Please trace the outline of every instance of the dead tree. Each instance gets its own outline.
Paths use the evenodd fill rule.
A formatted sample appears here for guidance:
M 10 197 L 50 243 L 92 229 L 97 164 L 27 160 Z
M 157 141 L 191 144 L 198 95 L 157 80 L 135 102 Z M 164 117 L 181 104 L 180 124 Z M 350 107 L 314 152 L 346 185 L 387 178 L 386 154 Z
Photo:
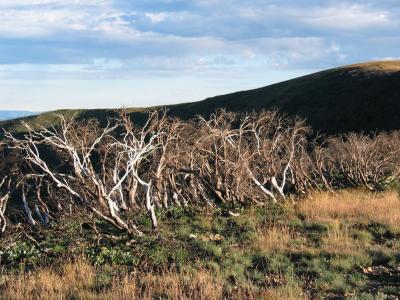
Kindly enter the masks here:
M 301 153 L 300 149 L 304 146 L 306 134 L 309 130 L 301 119 L 292 121 L 286 117 L 275 111 L 273 112 L 264 112 L 260 114 L 253 114 L 250 125 L 251 131 L 251 139 L 250 144 L 254 148 L 253 152 L 249 158 L 248 168 L 248 172 L 254 184 L 267 196 L 276 202 L 278 198 L 285 199 L 285 188 L 287 188 L 289 174 L 293 171 L 294 160 L 299 160 L 298 153 Z
M 236 118 L 236 114 L 230 113 L 223 111 L 218 111 L 207 120 L 201 117 L 198 118 L 199 126 L 197 139 L 194 141 L 192 150 L 196 159 L 196 164 L 199 171 L 198 175 L 200 180 L 199 182 L 205 189 L 209 191 L 209 195 L 216 199 L 220 203 L 224 203 L 234 201 L 235 196 L 232 192 L 234 183 L 232 178 L 235 166 L 234 164 L 235 154 L 235 137 L 237 133 L 232 126 Z
M 130 162 L 123 158 L 126 154 L 118 148 L 119 144 L 114 142 L 112 134 L 118 125 L 111 126 L 110 122 L 105 128 L 101 128 L 93 121 L 83 124 L 75 122 L 74 119 L 66 119 L 63 115 L 58 115 L 60 122 L 59 127 L 52 126 L 48 128 L 43 127 L 35 132 L 28 124 L 24 124 L 28 132 L 23 139 L 16 139 L 10 133 L 6 135 L 16 148 L 24 152 L 26 161 L 37 171 L 37 176 L 41 177 L 45 176 L 60 188 L 68 192 L 78 205 L 82 205 L 104 220 L 121 229 L 140 234 L 135 225 L 130 225 L 120 217 L 120 212 L 124 205 L 124 199 L 117 194 L 121 190 L 121 186 L 131 172 L 133 167 Z M 63 160 L 66 165 L 64 173 L 42 155 L 45 147 L 53 150 L 59 160 Z M 95 155 L 109 157 L 107 167 L 100 170 L 96 163 Z M 101 175 L 101 170 L 107 173 Z
M 298 147 L 296 155 L 297 159 L 293 160 L 291 171 L 291 175 L 289 179 L 296 193 L 304 195 L 314 190 L 327 190 L 334 193 L 331 175 L 330 177 L 333 164 L 333 159 L 328 150 L 326 140 L 322 137 L 317 136 L 316 138 L 307 141 Z
M 157 136 L 157 143 L 159 146 L 153 153 L 151 160 L 151 165 L 150 169 L 154 172 L 156 198 L 160 207 L 162 201 L 162 206 L 167 209 L 171 202 L 172 203 L 185 206 L 188 205 L 188 200 L 183 193 L 183 188 L 179 185 L 183 182 L 178 179 L 176 170 L 177 157 L 181 158 L 182 154 L 186 157 L 188 153 L 182 153 L 183 148 L 182 147 L 181 138 L 184 131 L 191 127 L 185 126 L 181 120 L 168 118 L 164 114 L 157 124 L 158 130 L 162 133 Z
M 331 154 L 335 160 L 335 166 L 332 171 L 338 173 L 342 179 L 342 184 L 346 186 L 364 186 L 371 190 L 381 190 L 385 184 L 396 179 L 399 164 L 400 144 L 399 133 L 394 133 L 390 134 L 380 133 L 371 137 L 361 134 L 351 133 L 335 138 L 333 138 L 329 141 Z
M 11 179 L 6 176 L 0 180 L 0 229 L 0 233 L 3 233 L 5 230 L 7 225 L 7 221 L 5 216 L 7 204 L 10 197 L 10 189 Z
M 155 189 L 154 185 L 161 187 L 161 175 L 166 165 L 166 151 L 168 144 L 174 138 L 169 133 L 165 111 L 149 111 L 146 123 L 142 126 L 134 126 L 134 125 L 126 112 L 122 111 L 121 116 L 123 133 L 122 138 L 116 141 L 118 147 L 122 149 L 128 166 L 130 166 L 127 175 L 134 189 L 130 194 L 132 202 L 142 202 L 132 200 L 136 197 L 137 185 L 140 185 L 143 189 L 144 205 L 148 212 L 154 229 L 158 226 L 155 210 L 158 200 L 155 194 Z
M 89 120 L 81 123 L 58 114 L 59 124 L 35 130 L 25 123 L 27 133 L 20 139 L 6 132 L 8 147 L 19 151 L 27 163 L 17 184 L 8 173 L 0 172 L 0 230 L 4 231 L 6 224 L 6 207 L 12 189 L 19 192 L 21 206 L 27 221 L 32 226 L 47 225 L 54 211 L 63 212 L 66 202 L 93 214 L 118 228 L 130 233 L 141 234 L 132 216 L 140 210 L 146 210 L 155 229 L 158 225 L 157 210 L 175 205 L 202 208 L 206 206 L 213 208 L 223 205 L 240 205 L 252 203 L 263 206 L 266 201 L 285 199 L 289 193 L 304 194 L 316 189 L 333 191 L 335 187 L 358 186 L 363 185 L 372 190 L 382 189 L 385 184 L 400 178 L 400 133 L 380 134 L 371 137 L 360 134 L 351 134 L 327 139 L 322 137 L 310 138 L 310 128 L 301 120 L 289 118 L 275 111 L 245 114 L 238 114 L 219 110 L 207 118 L 199 117 L 185 122 L 167 117 L 166 111 L 148 111 L 144 125 L 135 124 L 128 113 L 122 109 L 118 119 L 101 127 L 97 121 Z M 53 192 L 61 190 L 65 194 L 61 197 Z
M 163 203 L 165 207 L 172 205 L 180 206 L 197 205 L 203 200 L 202 185 L 199 180 L 200 171 L 198 167 L 198 157 L 194 150 L 194 143 L 199 136 L 198 132 L 198 123 L 193 120 L 190 120 L 184 123 L 180 121 L 174 120 L 169 135 L 173 139 L 167 144 L 163 143 L 163 152 L 166 158 L 165 162 L 165 166 L 162 173 L 164 189 Z M 210 204 L 207 200 L 205 201 Z
M 10 197 L 11 191 L 11 180 L 10 175 L 12 174 L 6 174 L 5 171 L 0 169 L 0 234 L 4 232 L 6 228 L 7 224 L 7 220 L 5 215 L 8 202 Z M 3 141 L 0 141 L 0 153 L 2 157 L 1 158 L 1 167 L 5 169 L 6 167 L 3 163 L 5 159 L 3 152 L 6 145 Z M 10 170 L 7 170 L 9 173 Z
M 192 200 L 200 197 L 212 206 L 211 199 L 215 199 L 217 205 L 223 203 L 242 203 L 248 200 L 259 204 L 266 197 L 275 201 L 279 198 L 285 198 L 285 188 L 287 188 L 289 178 L 292 173 L 295 160 L 299 160 L 299 154 L 305 146 L 305 137 L 308 130 L 303 121 L 292 121 L 276 112 L 265 112 L 260 114 L 240 115 L 219 110 L 208 119 L 200 117 L 185 130 L 186 134 L 179 146 L 184 151 L 176 162 L 176 169 L 186 174 L 191 180 L 192 185 L 186 187 L 186 193 L 192 196 Z
M 178 157 L 176 169 L 178 172 L 184 175 L 185 182 L 182 184 L 185 188 L 184 193 L 189 195 L 189 198 L 203 201 L 211 206 L 217 205 L 230 202 L 232 203 L 245 201 L 245 190 L 240 187 L 246 185 L 247 179 L 240 154 L 240 130 L 235 126 L 241 123 L 237 114 L 226 112 L 221 109 L 207 119 L 199 117 L 189 125 L 185 131 L 186 135 L 181 139 L 180 146 L 182 153 Z

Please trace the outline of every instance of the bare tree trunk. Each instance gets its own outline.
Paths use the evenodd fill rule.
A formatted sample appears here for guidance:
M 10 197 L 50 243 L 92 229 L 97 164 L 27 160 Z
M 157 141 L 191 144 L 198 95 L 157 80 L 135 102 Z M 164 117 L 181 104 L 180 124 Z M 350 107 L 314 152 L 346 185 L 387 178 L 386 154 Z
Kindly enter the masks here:
M 131 205 L 132 206 L 138 205 L 137 204 L 135 198 L 136 196 L 138 184 L 138 181 L 136 179 L 132 178 L 131 181 L 129 188 L 129 201 Z
M 7 224 L 5 216 L 5 212 L 7 205 L 8 200 L 9 198 L 9 194 L 6 194 L 6 195 L 0 198 L 0 233 L 2 233 L 5 231 Z
M 163 200 L 163 205 L 165 209 L 168 209 L 168 193 L 166 187 L 164 187 Z
M 6 188 L 6 192 L 4 196 L 0 197 L 0 233 L 2 233 L 5 231 L 7 224 L 5 213 L 7 205 L 10 195 L 10 189 L 11 179 L 8 179 L 8 183 Z M 0 183 L 0 188 L 2 188 L 6 183 L 7 177 L 5 177 Z
M 28 222 L 29 225 L 33 227 L 36 226 L 36 223 L 32 216 L 32 213 L 28 205 L 26 198 L 26 194 L 24 186 L 22 186 L 21 189 L 22 203 L 23 209 L 27 218 Z
M 151 181 L 148 183 L 144 183 L 146 202 L 146 208 L 148 211 L 150 215 L 152 223 L 153 228 L 157 228 L 158 227 L 157 220 L 155 212 L 155 206 L 152 200 L 151 189 L 152 183 Z
M 253 174 L 249 168 L 248 167 L 248 172 L 252 180 L 256 185 L 258 187 L 259 187 L 262 192 L 273 200 L 274 203 L 277 203 L 277 200 L 275 196 L 272 192 L 265 188 L 263 184 L 261 184 Z

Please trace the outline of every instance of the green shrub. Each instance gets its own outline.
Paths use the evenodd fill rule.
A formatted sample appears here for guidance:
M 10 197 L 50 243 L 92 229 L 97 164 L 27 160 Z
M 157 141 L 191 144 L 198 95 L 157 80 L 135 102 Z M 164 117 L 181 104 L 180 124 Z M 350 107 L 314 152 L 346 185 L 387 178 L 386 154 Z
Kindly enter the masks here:
M 41 253 L 39 249 L 38 249 L 36 245 L 30 244 L 24 241 L 25 242 L 18 242 L 13 245 L 9 248 L 3 251 L 0 251 L 0 260 L 1 264 L 18 265 L 22 263 L 28 265 L 36 265 L 40 261 Z
M 86 255 L 96 266 L 113 265 L 118 265 L 133 266 L 137 265 L 138 261 L 136 257 L 130 251 L 118 248 L 119 247 L 103 247 L 99 248 L 90 248 L 86 250 Z
M 188 250 L 188 249 L 182 247 L 177 249 L 173 253 L 173 257 L 176 267 L 181 268 L 187 265 L 190 260 L 191 256 Z
M 318 290 L 325 291 L 331 291 L 343 293 L 351 290 L 351 286 L 347 283 L 346 277 L 339 273 L 325 269 L 319 275 L 315 282 L 316 287 Z
M 371 232 L 364 230 L 356 230 L 352 235 L 354 239 L 364 242 L 371 242 L 374 238 L 373 234 Z
M 221 258 L 222 254 L 222 247 L 214 242 L 209 241 L 205 241 L 195 240 L 194 243 L 195 248 L 198 250 L 198 254 L 203 258 L 208 259 L 217 259 Z
M 293 266 L 290 260 L 286 255 L 279 253 L 267 256 L 260 255 L 256 255 L 253 257 L 252 264 L 255 269 L 263 272 L 267 274 L 284 274 L 293 272 Z
M 166 247 L 162 245 L 154 245 L 151 249 L 147 250 L 149 251 L 147 255 L 149 258 L 152 264 L 157 267 L 161 267 L 167 265 L 170 256 L 170 252 L 167 247 Z

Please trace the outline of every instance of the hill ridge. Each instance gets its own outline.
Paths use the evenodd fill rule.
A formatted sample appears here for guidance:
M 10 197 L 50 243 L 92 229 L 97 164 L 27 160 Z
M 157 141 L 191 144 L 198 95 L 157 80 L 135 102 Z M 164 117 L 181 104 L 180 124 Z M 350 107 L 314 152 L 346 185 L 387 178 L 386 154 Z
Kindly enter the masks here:
M 400 129 L 400 61 L 374 61 L 365 63 L 359 63 L 330 69 L 263 87 L 244 91 L 240 91 L 208 98 L 201 101 L 170 105 L 166 106 L 170 114 L 185 119 L 193 117 L 198 114 L 207 116 L 219 108 L 224 108 L 230 111 L 242 112 L 265 109 L 278 109 L 290 115 L 305 118 L 314 129 L 326 133 L 339 133 L 351 131 L 362 131 L 366 132 L 380 130 L 386 131 Z M 92 117 L 103 118 L 114 113 L 112 109 L 104 110 L 63 110 L 67 114 L 77 113 L 79 118 L 87 118 Z M 10 130 L 18 131 L 20 119 L 9 122 L 0 122 L 0 127 Z M 51 121 L 51 112 L 34 117 L 26 118 L 27 122 L 34 122 Z M 129 112 L 136 113 L 141 112 L 145 108 L 131 108 Z

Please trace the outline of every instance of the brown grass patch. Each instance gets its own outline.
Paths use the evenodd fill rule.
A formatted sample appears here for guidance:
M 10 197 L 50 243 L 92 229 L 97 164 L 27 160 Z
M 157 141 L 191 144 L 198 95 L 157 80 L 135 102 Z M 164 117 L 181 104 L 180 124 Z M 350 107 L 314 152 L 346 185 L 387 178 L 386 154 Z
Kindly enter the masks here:
M 252 248 L 258 251 L 266 253 L 279 252 L 283 252 L 286 250 L 293 250 L 295 247 L 296 241 L 301 238 L 294 230 L 286 226 L 282 227 L 277 226 L 273 226 L 265 229 L 260 229 L 256 238 L 252 242 Z
M 363 223 L 369 223 L 371 222 L 384 224 L 398 229 L 400 222 L 400 199 L 396 192 L 373 193 L 356 190 L 345 190 L 340 192 L 338 196 L 333 195 L 329 193 L 315 193 L 308 199 L 298 204 L 298 211 L 303 214 L 307 218 L 319 221 L 328 221 L 334 219 L 345 221 L 353 221 Z
M 274 289 L 269 289 L 262 293 L 262 294 L 259 299 L 267 299 L 276 300 L 280 299 L 291 300 L 295 300 L 310 299 L 299 284 L 298 282 L 289 282 L 284 285 Z
M 349 229 L 349 225 L 341 223 L 339 220 L 334 220 L 330 222 L 327 234 L 322 238 L 322 244 L 319 250 L 328 253 L 333 253 L 343 255 L 353 255 L 359 253 L 363 245 L 350 236 Z
M 113 275 L 93 267 L 82 259 L 74 263 L 68 263 L 59 267 L 40 269 L 33 273 L 3 275 L 0 281 L 0 299 L 135 299 L 265 299 L 268 295 L 268 299 L 296 299 L 300 296 L 305 299 L 305 294 L 298 282 L 294 281 L 274 289 L 265 290 L 250 286 L 246 287 L 236 286 L 227 290 L 227 283 L 219 272 L 213 272 L 205 270 L 198 270 L 194 272 L 181 272 L 167 271 L 157 274 L 135 272 Z

